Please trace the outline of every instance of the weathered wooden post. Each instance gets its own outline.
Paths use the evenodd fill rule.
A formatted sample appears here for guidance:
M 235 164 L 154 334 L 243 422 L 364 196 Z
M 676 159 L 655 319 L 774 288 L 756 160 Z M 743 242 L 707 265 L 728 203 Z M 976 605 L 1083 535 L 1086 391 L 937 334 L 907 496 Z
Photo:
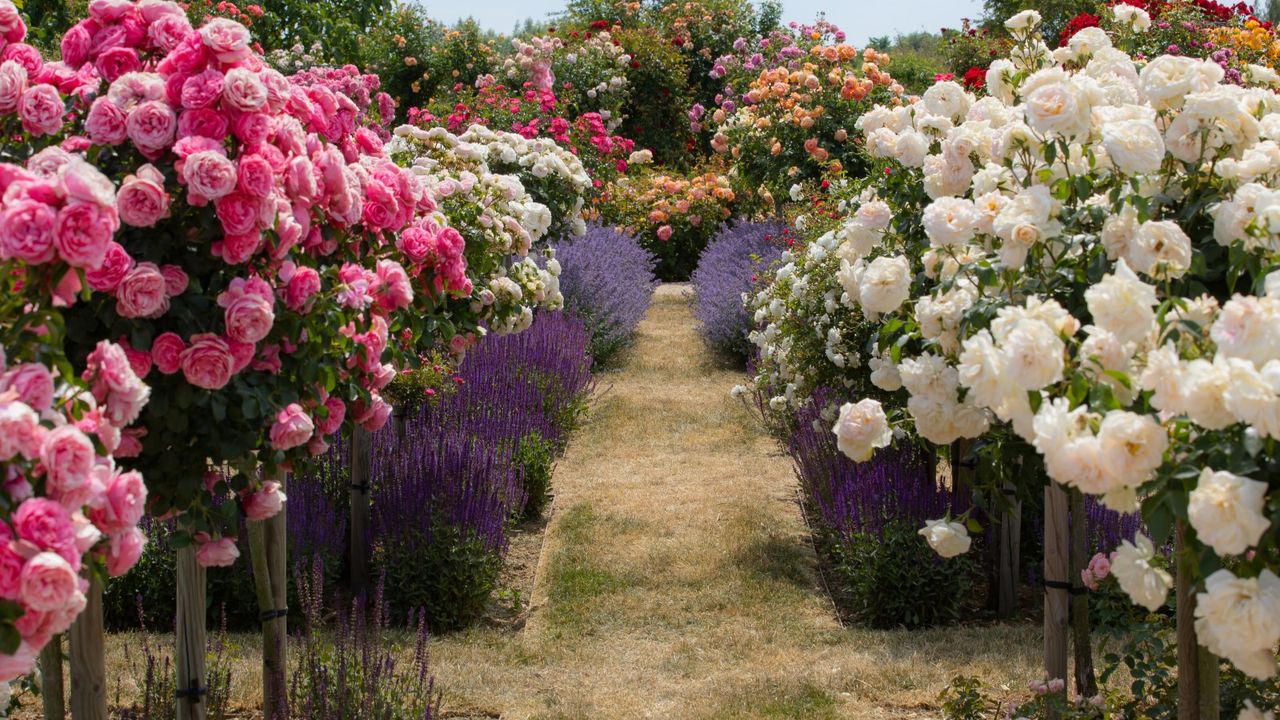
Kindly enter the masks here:
M 42 681 L 41 694 L 45 720 L 64 720 L 66 715 L 63 667 L 62 634 L 53 637 L 40 653 L 39 664 Z
M 263 643 L 263 712 L 265 720 L 288 720 L 287 649 L 287 502 L 276 515 L 267 520 L 248 522 L 251 555 L 259 604 Z M 288 476 L 282 472 L 277 479 L 283 493 Z
M 73 623 L 69 632 L 71 683 L 70 703 L 73 720 L 107 720 L 105 656 L 105 640 L 102 591 L 102 581 L 95 575 L 91 575 L 86 607 Z
M 1021 523 L 1021 500 L 1017 495 L 1015 483 L 1007 481 L 1002 486 L 1002 493 L 1007 504 L 1001 511 L 999 530 L 997 606 L 998 616 L 1006 618 L 1014 616 L 1018 609 L 1018 592 L 1020 561 Z
M 1067 632 L 1070 580 L 1068 576 L 1068 552 L 1069 546 L 1068 509 L 1069 503 L 1066 491 L 1055 482 L 1051 481 L 1045 488 L 1044 558 L 1043 581 L 1045 588 L 1044 621 L 1044 656 L 1046 676 L 1049 680 L 1067 678 Z
M 1217 658 L 1199 645 L 1195 628 L 1196 584 L 1193 578 L 1198 569 L 1198 559 L 1189 549 L 1186 536 L 1188 526 L 1180 519 L 1175 525 L 1176 593 L 1176 642 L 1178 682 L 1178 720 L 1218 720 L 1220 713 L 1218 685 L 1219 675 Z
M 367 542 L 370 511 L 370 472 L 372 449 L 371 435 L 356 423 L 352 428 L 350 455 L 350 542 L 349 547 L 352 590 L 357 593 L 368 587 L 369 578 L 369 548 Z
M 1098 686 L 1093 663 L 1088 596 L 1078 584 L 1082 582 L 1082 572 L 1089 564 L 1087 528 L 1084 497 L 1079 489 L 1071 489 L 1071 565 L 1069 581 L 1073 588 L 1070 608 L 1074 657 L 1074 670 L 1075 686 L 1078 696 L 1090 698 L 1098 694 Z
M 176 696 L 177 716 L 179 720 L 203 720 L 206 716 L 207 677 L 205 668 L 206 658 L 206 569 L 197 562 L 195 544 L 190 544 L 177 551 L 176 568 L 177 592 L 175 642 Z

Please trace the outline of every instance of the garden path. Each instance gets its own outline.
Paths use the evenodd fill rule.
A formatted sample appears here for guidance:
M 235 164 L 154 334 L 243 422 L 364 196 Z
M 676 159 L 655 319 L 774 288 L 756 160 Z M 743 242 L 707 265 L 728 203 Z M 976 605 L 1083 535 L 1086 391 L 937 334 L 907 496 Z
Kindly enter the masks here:
M 959 629 L 912 633 L 842 629 L 823 590 L 800 509 L 791 464 L 727 390 L 743 380 L 740 370 L 713 362 L 696 335 L 683 285 L 660 287 L 625 366 L 600 378 L 601 391 L 583 430 L 576 435 L 554 476 L 555 503 L 539 562 L 527 624 L 520 633 L 485 627 L 440 639 L 432 644 L 433 669 L 450 716 L 520 718 L 923 718 L 947 679 L 960 672 L 1016 679 L 1036 667 L 1034 629 L 1024 627 Z

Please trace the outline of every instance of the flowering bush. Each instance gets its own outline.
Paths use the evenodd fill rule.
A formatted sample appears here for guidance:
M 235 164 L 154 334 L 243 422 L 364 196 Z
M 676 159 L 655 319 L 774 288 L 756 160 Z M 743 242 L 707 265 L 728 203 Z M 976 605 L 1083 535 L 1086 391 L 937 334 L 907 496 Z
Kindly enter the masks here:
M 694 290 L 693 313 L 704 341 L 714 350 L 744 360 L 753 347 L 747 338 L 753 326 L 751 317 L 744 307 L 744 300 L 758 281 L 761 273 L 767 273 L 771 265 L 794 240 L 789 228 L 780 221 L 758 223 L 736 222 L 721 229 L 704 250 L 691 277 Z
M 1280 475 L 1270 459 L 1278 397 L 1265 379 L 1279 361 L 1270 342 L 1275 289 L 1275 240 L 1266 218 L 1277 170 L 1272 158 L 1280 107 L 1271 88 L 1224 83 L 1225 72 L 1217 62 L 1165 55 L 1138 65 L 1099 28 L 1086 28 L 1071 38 L 1065 51 L 1051 53 L 1035 31 L 1038 15 L 1030 10 L 1008 21 L 1017 42 L 1010 59 L 994 62 L 986 77 L 988 97 L 978 100 L 953 81 L 938 82 L 915 104 L 871 110 L 859 122 L 869 151 L 884 163 L 851 198 L 858 211 L 839 230 L 808 245 L 805 258 L 838 257 L 835 273 L 810 275 L 791 257 L 760 302 L 766 386 L 786 387 L 840 374 L 836 361 L 813 353 L 798 359 L 781 324 L 807 322 L 816 330 L 866 323 L 857 344 L 832 343 L 828 350 L 845 360 L 847 385 L 873 384 L 879 397 L 844 406 L 834 428 L 845 453 L 857 461 L 890 444 L 890 426 L 907 427 L 934 444 L 987 436 L 1019 439 L 1037 450 L 1049 478 L 1122 510 L 1141 509 L 1150 534 L 1122 544 L 1108 570 L 1135 603 L 1154 610 L 1165 603 L 1172 580 L 1152 559 L 1178 522 L 1187 524 L 1186 567 L 1198 585 L 1196 627 L 1200 643 L 1254 678 L 1274 676 L 1280 625 L 1270 620 L 1280 606 L 1275 527 Z M 1134 34 L 1149 23 L 1147 12 L 1119 4 L 1109 11 Z M 797 289 L 830 300 L 821 307 L 773 302 Z M 953 544 L 929 532 L 930 545 L 949 555 Z
M 653 291 L 658 282 L 653 272 L 657 259 L 641 246 L 635 237 L 607 227 L 592 225 L 582 237 L 562 239 L 555 246 L 557 259 L 564 265 L 560 278 L 561 291 L 565 299 L 565 311 L 579 320 L 591 335 L 590 350 L 596 365 L 608 365 L 631 341 L 650 304 Z
M 503 62 L 503 75 L 517 87 L 527 84 L 537 89 L 554 91 L 565 105 L 566 114 L 574 117 L 596 112 L 605 122 L 608 132 L 613 132 L 621 122 L 624 108 L 630 100 L 629 85 L 625 72 L 632 59 L 607 30 L 572 30 L 560 36 L 550 35 L 533 37 L 526 42 L 519 39 L 512 39 L 513 51 Z
M 664 280 L 687 279 L 696 265 L 698 256 L 722 223 L 733 216 L 738 197 L 731 187 L 727 176 L 712 171 L 696 172 L 688 176 L 650 172 L 621 179 L 609 187 L 599 209 L 599 220 L 616 225 L 639 238 L 641 244 L 658 258 L 657 275 Z
M 785 197 L 789 186 L 799 182 L 837 176 L 846 170 L 857 175 L 864 165 L 860 149 L 849 136 L 859 116 L 878 102 L 898 101 L 903 89 L 882 67 L 889 65 L 889 56 L 869 48 L 861 53 L 846 44 L 810 46 L 804 63 L 790 63 L 761 71 L 752 81 L 742 104 L 727 112 L 723 106 L 710 114 L 713 150 L 731 156 L 740 189 L 758 194 L 769 202 Z

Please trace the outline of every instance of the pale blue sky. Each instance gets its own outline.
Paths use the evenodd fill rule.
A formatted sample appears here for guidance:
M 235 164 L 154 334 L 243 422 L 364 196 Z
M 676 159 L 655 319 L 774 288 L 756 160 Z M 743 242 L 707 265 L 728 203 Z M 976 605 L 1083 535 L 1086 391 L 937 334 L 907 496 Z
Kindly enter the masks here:
M 783 0 L 784 20 L 811 21 L 819 11 L 825 11 L 829 20 L 839 25 L 855 45 L 862 45 L 871 37 L 921 30 L 937 31 L 943 27 L 956 27 L 962 17 L 977 17 L 980 13 L 982 0 Z M 516 23 L 528 17 L 540 19 L 563 8 L 563 0 L 478 0 L 446 3 L 430 0 L 422 0 L 431 16 L 450 22 L 468 16 L 474 17 L 482 26 L 501 32 L 510 32 Z

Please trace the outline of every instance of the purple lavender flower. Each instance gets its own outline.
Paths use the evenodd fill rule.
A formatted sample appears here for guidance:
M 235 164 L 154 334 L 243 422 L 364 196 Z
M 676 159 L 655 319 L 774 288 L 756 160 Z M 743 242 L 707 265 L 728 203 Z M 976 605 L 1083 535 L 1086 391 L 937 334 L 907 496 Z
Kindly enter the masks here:
M 786 226 L 777 220 L 763 223 L 740 222 L 724 228 L 713 238 L 704 251 L 691 278 L 695 292 L 693 313 L 699 324 L 699 332 L 710 347 L 717 351 L 739 358 L 746 358 L 752 349 L 747 337 L 751 327 L 751 318 L 743 304 L 742 295 L 750 291 L 757 275 L 779 257 L 785 248 Z
M 565 311 L 579 320 L 591 335 L 591 352 L 598 364 L 606 364 L 631 341 L 650 304 L 652 293 L 658 282 L 654 274 L 656 259 L 634 237 L 609 228 L 592 225 L 583 237 L 562 240 L 556 247 L 557 258 L 563 268 L 559 284 L 565 299 Z

